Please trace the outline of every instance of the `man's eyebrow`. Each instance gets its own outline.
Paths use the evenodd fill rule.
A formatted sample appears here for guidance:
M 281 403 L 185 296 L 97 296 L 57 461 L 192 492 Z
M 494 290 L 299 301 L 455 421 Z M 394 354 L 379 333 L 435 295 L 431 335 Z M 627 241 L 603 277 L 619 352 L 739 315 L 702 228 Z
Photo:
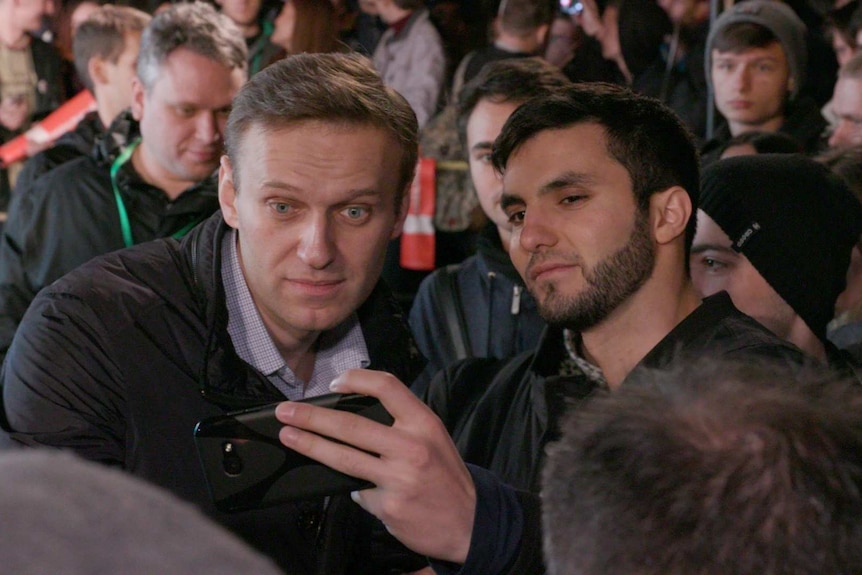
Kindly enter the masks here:
M 280 180 L 267 180 L 260 185 L 264 188 L 271 188 L 293 192 L 299 191 L 299 188 L 288 183 Z
M 692 246 L 691 251 L 692 254 L 696 254 L 701 253 L 707 251 L 716 251 L 734 254 L 738 253 L 728 245 L 712 244 L 696 244 Z
M 262 188 L 270 188 L 295 193 L 305 193 L 302 189 L 289 183 L 279 180 L 268 180 L 262 183 Z M 349 202 L 364 196 L 380 196 L 382 195 L 380 191 L 373 188 L 356 188 L 348 191 L 344 201 Z
M 595 182 L 596 180 L 593 176 L 579 172 L 568 171 L 564 173 L 541 186 L 539 190 L 539 196 L 543 195 L 571 187 L 586 186 Z
M 515 205 L 520 205 L 524 203 L 522 198 L 516 194 L 508 194 L 504 192 L 501 196 L 501 208 L 504 210 L 509 207 Z
M 731 60 L 735 61 L 741 59 L 741 54 L 733 54 L 718 55 L 713 58 L 714 61 L 723 60 Z M 766 60 L 773 61 L 779 61 L 778 57 L 771 55 L 761 55 L 763 56 L 758 56 L 751 59 L 750 62 L 758 62 Z
M 354 201 L 359 198 L 370 196 L 379 197 L 383 195 L 379 190 L 372 188 L 357 188 L 349 191 L 348 195 L 345 199 L 346 202 Z
M 540 187 L 538 195 L 541 196 L 563 189 L 580 186 L 585 186 L 596 181 L 593 176 L 583 173 L 570 171 L 566 172 L 544 184 Z M 524 203 L 523 199 L 518 195 L 514 194 L 508 194 L 504 192 L 501 197 L 501 208 L 505 209 L 510 206 Z

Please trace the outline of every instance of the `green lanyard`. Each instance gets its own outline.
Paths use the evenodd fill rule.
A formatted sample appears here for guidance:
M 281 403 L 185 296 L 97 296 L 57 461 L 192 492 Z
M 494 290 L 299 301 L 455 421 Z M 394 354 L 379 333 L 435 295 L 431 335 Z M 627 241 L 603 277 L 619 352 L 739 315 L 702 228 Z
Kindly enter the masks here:
M 256 74 L 260 69 L 262 62 L 263 53 L 274 30 L 274 24 L 265 18 L 262 24 L 262 32 L 260 37 L 252 48 L 252 49 L 256 50 L 249 67 L 248 76 L 250 77 Z
M 125 148 L 121 152 L 112 164 L 110 170 L 110 177 L 119 216 L 123 240 L 125 247 L 131 247 L 135 244 L 127 211 L 118 187 L 116 179 L 117 174 L 123 165 L 128 162 L 137 146 L 140 144 L 140 137 L 132 142 Z M 200 222 L 200 220 L 193 220 L 170 236 L 176 239 L 181 238 Z

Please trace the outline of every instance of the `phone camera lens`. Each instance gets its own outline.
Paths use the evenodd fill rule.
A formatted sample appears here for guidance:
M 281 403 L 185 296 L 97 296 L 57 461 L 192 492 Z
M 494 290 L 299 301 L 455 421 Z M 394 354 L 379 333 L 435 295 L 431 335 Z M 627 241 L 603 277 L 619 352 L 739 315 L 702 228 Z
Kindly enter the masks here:
M 222 449 L 223 457 L 223 469 L 228 476 L 234 477 L 240 475 L 243 470 L 243 462 L 240 456 L 236 452 L 235 445 L 231 442 L 225 442 Z

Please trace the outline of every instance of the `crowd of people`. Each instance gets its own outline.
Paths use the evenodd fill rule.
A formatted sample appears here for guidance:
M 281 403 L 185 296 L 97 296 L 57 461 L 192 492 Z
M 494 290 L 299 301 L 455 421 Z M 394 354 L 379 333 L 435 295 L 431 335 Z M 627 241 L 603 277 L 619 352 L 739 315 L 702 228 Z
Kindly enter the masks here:
M 713 15 L 707 0 L 283 0 L 105 4 L 91 0 L 0 0 L 0 361 L 0 430 L 4 558 L 42 572 L 97 573 L 131 562 L 141 571 L 318 574 L 814 574 L 862 572 L 862 370 L 862 51 L 862 4 L 742 0 Z M 373 487 L 273 503 L 229 513 L 215 503 L 194 433 L 198 421 L 270 405 L 271 454 L 291 450 Z M 390 424 L 305 401 L 333 392 L 376 397 L 391 417 Z M 223 472 L 230 480 L 275 463 L 237 460 L 236 439 L 225 439 Z M 429 248 L 430 269 L 408 269 L 402 251 Z M 49 131 L 63 113 L 77 122 Z M 244 485 L 263 494 L 272 485 Z

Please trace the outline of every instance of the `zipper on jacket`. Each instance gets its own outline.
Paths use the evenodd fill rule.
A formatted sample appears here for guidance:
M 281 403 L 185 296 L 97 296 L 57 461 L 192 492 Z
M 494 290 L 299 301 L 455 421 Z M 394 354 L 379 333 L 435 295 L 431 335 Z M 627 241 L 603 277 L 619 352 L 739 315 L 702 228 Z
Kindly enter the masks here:
M 488 285 L 488 293 L 487 297 L 488 305 L 488 320 L 486 332 L 486 340 L 485 357 L 493 357 L 492 350 L 492 327 L 494 315 L 494 308 L 493 304 L 494 294 L 494 285 L 496 277 L 496 273 L 492 271 L 487 273 Z
M 523 289 L 522 286 L 516 285 L 513 288 L 513 295 L 511 307 L 511 315 L 518 315 L 520 310 L 521 293 Z

